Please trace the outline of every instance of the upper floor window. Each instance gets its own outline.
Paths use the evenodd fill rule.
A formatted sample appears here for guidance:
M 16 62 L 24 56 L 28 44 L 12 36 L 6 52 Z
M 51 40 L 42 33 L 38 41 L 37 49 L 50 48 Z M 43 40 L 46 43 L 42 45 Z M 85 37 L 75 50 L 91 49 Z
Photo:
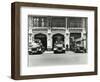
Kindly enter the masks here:
M 69 17 L 67 21 L 68 21 L 68 28 L 72 27 L 77 28 L 81 28 L 82 26 L 82 18 L 73 17 Z
M 33 17 L 33 27 L 47 27 L 47 18 L 45 17 Z
M 65 17 L 59 17 L 45 16 L 46 17 L 40 16 L 29 16 L 29 26 L 34 27 L 65 27 L 66 25 L 65 21 Z
M 52 17 L 51 22 L 52 20 L 51 26 L 54 27 L 66 27 L 66 22 L 65 17 Z

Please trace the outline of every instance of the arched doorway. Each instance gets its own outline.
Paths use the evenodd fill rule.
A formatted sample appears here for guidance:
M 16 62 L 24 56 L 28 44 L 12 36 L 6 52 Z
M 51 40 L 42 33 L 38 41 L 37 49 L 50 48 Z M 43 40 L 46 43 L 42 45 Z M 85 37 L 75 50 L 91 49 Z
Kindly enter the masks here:
M 34 37 L 34 39 L 40 39 L 42 43 L 45 48 L 46 51 L 47 47 L 47 36 L 45 34 L 39 33 L 40 34 L 36 34 Z
M 75 40 L 81 38 L 81 33 L 70 33 L 70 50 L 73 51 L 74 51 L 75 47 Z
M 64 43 L 64 35 L 59 33 L 55 34 L 52 36 L 52 50 L 54 47 L 54 43 L 57 41 L 63 41 Z

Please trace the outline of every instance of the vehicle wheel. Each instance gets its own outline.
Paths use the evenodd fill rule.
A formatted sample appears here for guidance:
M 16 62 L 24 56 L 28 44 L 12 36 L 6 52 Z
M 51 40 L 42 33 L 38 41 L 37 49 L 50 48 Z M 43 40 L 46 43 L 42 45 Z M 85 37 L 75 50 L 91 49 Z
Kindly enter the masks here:
M 38 54 L 42 54 L 42 51 L 39 51 Z
M 65 50 L 63 50 L 63 53 L 65 53 Z
M 40 52 L 41 55 L 43 52 Z
M 29 51 L 29 53 L 28 51 L 29 55 L 32 55 L 32 52 Z
M 55 54 L 58 52 L 54 51 L 54 55 Z

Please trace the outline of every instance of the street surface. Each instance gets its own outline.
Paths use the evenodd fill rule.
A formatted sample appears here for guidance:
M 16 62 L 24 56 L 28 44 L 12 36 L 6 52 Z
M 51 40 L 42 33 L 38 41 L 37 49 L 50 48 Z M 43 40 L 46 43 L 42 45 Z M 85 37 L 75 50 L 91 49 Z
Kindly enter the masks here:
M 53 53 L 53 51 L 45 51 L 43 54 L 39 55 L 29 55 L 28 58 L 28 66 L 45 66 L 60 65 L 77 65 L 81 64 L 79 65 L 86 64 L 87 64 L 87 57 L 88 59 L 87 53 L 75 53 L 71 51 L 66 51 L 66 53 L 56 54 Z

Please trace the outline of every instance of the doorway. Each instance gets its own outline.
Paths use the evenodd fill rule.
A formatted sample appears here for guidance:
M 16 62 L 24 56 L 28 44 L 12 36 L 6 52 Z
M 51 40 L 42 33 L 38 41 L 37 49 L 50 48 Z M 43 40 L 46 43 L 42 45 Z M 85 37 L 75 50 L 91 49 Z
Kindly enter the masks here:
M 39 33 L 40 34 L 36 34 L 34 37 L 34 39 L 38 39 L 41 40 L 43 47 L 44 45 L 45 50 L 47 50 L 47 36 L 45 34 Z

